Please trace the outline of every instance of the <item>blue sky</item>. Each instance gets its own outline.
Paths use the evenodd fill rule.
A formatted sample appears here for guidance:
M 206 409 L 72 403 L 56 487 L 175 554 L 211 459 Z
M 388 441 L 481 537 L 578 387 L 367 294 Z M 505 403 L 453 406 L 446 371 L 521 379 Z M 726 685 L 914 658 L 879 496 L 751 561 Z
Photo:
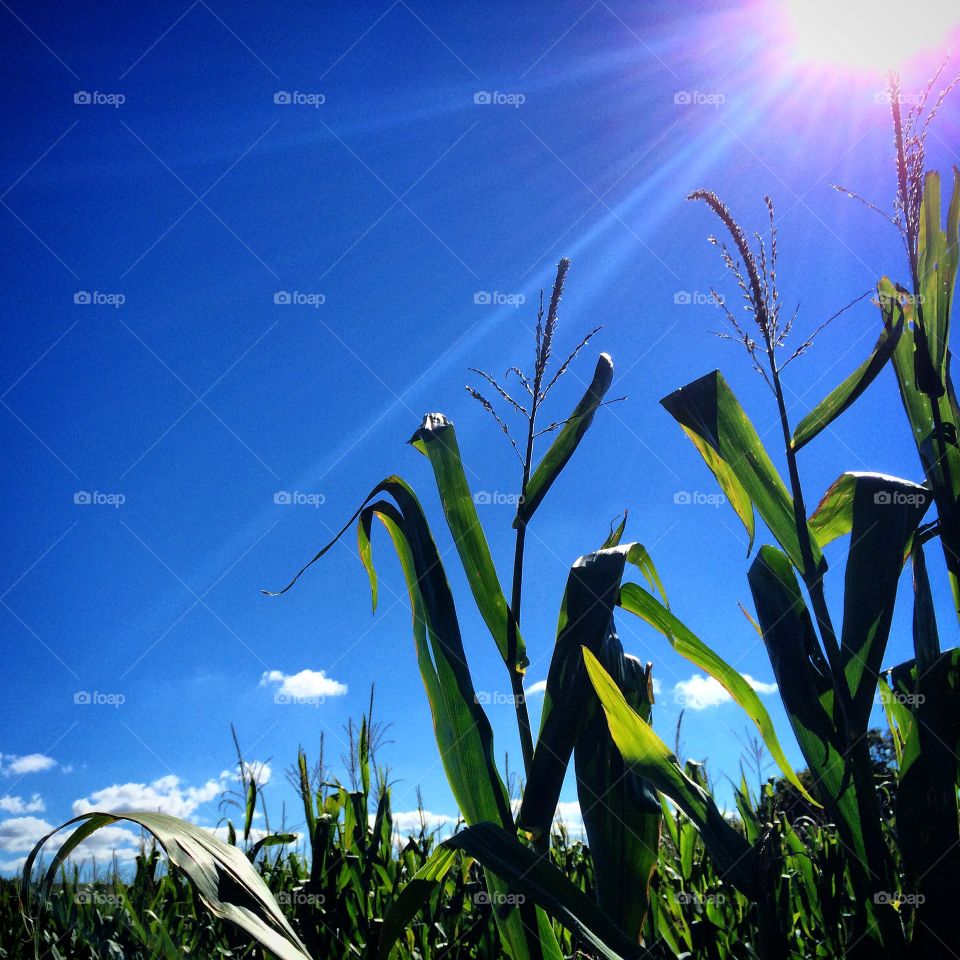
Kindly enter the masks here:
M 745 537 L 729 507 L 676 503 L 677 495 L 717 492 L 699 457 L 657 400 L 719 365 L 780 462 L 772 401 L 740 351 L 710 335 L 722 318 L 705 296 L 711 285 L 735 295 L 706 236 L 715 229 L 707 210 L 682 200 L 695 187 L 716 189 L 750 230 L 765 228 L 764 194 L 777 203 L 784 299 L 799 304 L 798 339 L 885 274 L 905 274 L 898 237 L 880 218 L 828 188 L 837 181 L 887 206 L 894 190 L 882 76 L 805 59 L 784 4 L 559 2 L 547 12 L 512 3 L 245 4 L 188 0 L 171 6 L 4 4 L 0 252 L 6 267 L 0 424 L 8 465 L 2 479 L 7 546 L 0 560 L 4 727 L 0 750 L 0 862 L 10 870 L 42 828 L 90 808 L 148 804 L 213 825 L 232 761 L 231 721 L 249 758 L 270 765 L 269 804 L 296 826 L 297 808 L 282 775 L 301 743 L 315 758 L 322 730 L 333 757 L 375 683 L 399 812 L 414 809 L 419 785 L 432 812 L 456 813 L 437 758 L 396 563 L 382 542 L 382 605 L 375 618 L 350 536 L 283 599 L 266 598 L 345 521 L 375 481 L 398 472 L 419 490 L 444 550 L 449 549 L 427 462 L 404 443 L 428 410 L 454 419 L 472 487 L 493 501 L 479 508 L 504 582 L 510 576 L 512 507 L 497 501 L 517 490 L 517 462 L 496 427 L 464 391 L 470 365 L 494 371 L 529 364 L 536 300 L 563 255 L 574 259 L 561 312 L 560 353 L 598 322 L 604 329 L 555 392 L 552 419 L 567 415 L 602 349 L 616 362 L 615 394 L 629 399 L 601 412 L 580 451 L 535 518 L 529 542 L 524 618 L 532 683 L 546 676 L 566 569 L 601 541 L 612 517 L 629 507 L 629 535 L 651 549 L 677 614 L 742 671 L 767 684 L 773 671 L 736 602 L 749 600 Z M 844 469 L 872 469 L 919 479 L 919 468 L 888 371 L 860 403 L 802 455 L 810 502 Z M 868 353 L 880 321 L 865 302 L 839 319 L 786 377 L 795 422 Z M 686 711 L 685 755 L 708 759 L 715 776 L 736 773 L 747 721 L 732 704 Z M 654 663 L 661 690 L 654 725 L 670 743 L 680 707 L 673 692 L 697 672 L 637 621 L 620 619 L 625 648 Z M 453 561 L 448 565 L 478 690 L 507 691 L 502 668 Z M 956 164 L 960 107 L 954 98 L 927 143 L 931 168 Z M 492 703 L 498 751 L 520 764 L 511 706 Z M 905 91 L 920 89 L 947 38 L 906 67 Z M 907 659 L 910 633 L 898 616 L 887 660 Z M 800 760 L 775 694 L 765 697 L 793 758 Z M 321 704 L 275 702 L 285 690 L 328 694 Z M 843 545 L 832 548 L 834 603 L 843 564 Z

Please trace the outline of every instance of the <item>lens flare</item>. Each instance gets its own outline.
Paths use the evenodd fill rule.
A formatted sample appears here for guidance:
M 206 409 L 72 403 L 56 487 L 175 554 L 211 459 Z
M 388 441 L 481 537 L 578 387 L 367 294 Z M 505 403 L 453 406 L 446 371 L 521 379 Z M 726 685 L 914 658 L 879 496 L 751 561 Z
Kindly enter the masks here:
M 883 70 L 898 68 L 920 53 L 945 53 L 960 24 L 960 4 L 955 0 L 916 0 L 906 5 L 899 0 L 787 0 L 797 56 L 804 60 L 854 69 Z

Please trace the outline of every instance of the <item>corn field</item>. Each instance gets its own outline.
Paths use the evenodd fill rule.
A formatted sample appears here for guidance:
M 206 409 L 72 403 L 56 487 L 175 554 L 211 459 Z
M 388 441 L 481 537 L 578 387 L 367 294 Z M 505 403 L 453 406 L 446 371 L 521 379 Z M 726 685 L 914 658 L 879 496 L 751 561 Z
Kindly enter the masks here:
M 728 336 L 769 388 L 770 408 L 748 414 L 719 369 L 700 376 L 661 399 L 663 410 L 693 443 L 688 472 L 708 470 L 749 538 L 752 556 L 744 573 L 754 607 L 746 613 L 765 648 L 791 728 L 778 730 L 752 684 L 686 624 L 644 543 L 624 538 L 644 526 L 639 510 L 581 547 L 562 594 L 539 728 L 533 729 L 524 694 L 529 649 L 549 643 L 523 632 L 523 592 L 538 574 L 526 561 L 526 539 L 565 474 L 614 455 L 591 446 L 590 426 L 616 398 L 614 359 L 600 352 L 583 396 L 572 410 L 546 413 L 558 379 L 594 349 L 595 328 L 559 363 L 553 349 L 571 263 L 561 259 L 552 289 L 540 297 L 532 364 L 501 379 L 476 369 L 471 394 L 495 420 L 495 442 L 510 442 L 519 461 L 512 570 L 497 570 L 469 487 L 454 424 L 441 413 L 426 414 L 409 443 L 428 462 L 434 482 L 419 491 L 397 474 L 376 483 L 338 533 L 279 592 L 315 589 L 332 545 L 354 534 L 376 608 L 379 580 L 373 545 L 396 553 L 409 600 L 413 646 L 443 768 L 462 820 L 453 833 L 402 836 L 393 827 L 390 785 L 374 744 L 372 712 L 362 719 L 354 745 L 355 783 L 316 779 L 302 750 L 293 771 L 303 805 L 300 837 L 284 830 L 250 841 L 257 782 L 247 783 L 244 816 L 223 841 L 189 822 L 150 812 L 88 813 L 68 823 L 69 838 L 49 857 L 42 841 L 28 858 L 21 882 L 2 886 L 3 957 L 102 958 L 228 957 L 560 960 L 564 958 L 926 958 L 955 956 L 960 947 L 960 818 L 960 649 L 941 643 L 958 625 L 940 622 L 927 565 L 942 564 L 951 595 L 941 607 L 960 619 L 960 410 L 951 377 L 950 321 L 960 254 L 960 170 L 949 180 L 925 168 L 925 131 L 951 85 L 937 95 L 936 75 L 922 100 L 905 112 L 895 76 L 890 81 L 897 189 L 887 227 L 904 242 L 905 275 L 877 278 L 872 310 L 876 341 L 868 356 L 795 423 L 783 382 L 798 375 L 814 337 L 800 342 L 780 288 L 775 204 L 766 198 L 763 232 L 746 230 L 719 196 L 704 188 L 688 198 L 718 227 L 714 242 L 742 310 L 724 305 Z M 680 655 L 723 686 L 777 770 L 768 781 L 735 784 L 735 809 L 725 809 L 704 765 L 678 757 L 657 729 L 652 665 L 626 653 L 616 626 L 626 616 L 639 618 L 663 649 Z M 889 415 L 906 419 L 916 443 L 918 480 L 842 468 L 827 490 L 811 490 L 803 483 L 805 454 L 884 372 L 896 378 L 902 404 Z M 512 693 L 523 767 L 516 791 L 496 758 L 493 728 L 467 663 L 458 609 L 474 603 L 489 633 L 489 656 L 501 662 Z M 85 876 L 66 862 L 92 832 L 123 820 L 140 827 L 150 839 L 132 869 Z M 896 604 L 912 611 L 912 658 L 889 664 L 887 646 Z M 586 831 L 582 839 L 555 825 L 561 788 L 573 777 Z M 458 563 L 470 594 L 454 597 L 443 556 Z M 437 497 L 447 529 L 432 529 L 421 501 Z M 791 732 L 807 767 L 796 771 L 783 746 Z M 844 570 L 827 563 L 826 547 L 845 543 Z M 888 730 L 871 729 L 871 712 L 882 703 Z M 878 762 L 877 742 L 889 744 L 890 762 Z M 756 423 L 777 428 L 765 444 Z

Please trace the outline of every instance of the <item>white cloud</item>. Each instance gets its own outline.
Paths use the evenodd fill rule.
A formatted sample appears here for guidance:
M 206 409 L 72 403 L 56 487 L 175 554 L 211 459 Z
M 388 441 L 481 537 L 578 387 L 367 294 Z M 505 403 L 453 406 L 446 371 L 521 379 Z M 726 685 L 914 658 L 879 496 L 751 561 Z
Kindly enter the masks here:
M 35 753 L 21 756 L 6 754 L 0 754 L 0 773 L 7 775 L 21 775 L 49 770 L 56 766 L 57 761 L 42 754 Z
M 547 684 L 547 680 L 540 680 L 527 687 L 525 691 L 527 696 L 534 696 L 545 692 Z
M 92 860 L 102 863 L 110 860 L 115 856 L 122 861 L 132 860 L 140 850 L 140 836 L 136 833 L 120 826 L 104 826 L 85 840 L 69 858 L 71 862 L 82 863 Z M 54 826 L 45 820 L 36 817 L 26 816 L 0 821 L 0 853 L 17 854 L 27 854 L 45 836 L 54 830 Z M 21 856 L 0 862 L 0 870 L 7 872 L 19 871 L 23 867 L 26 857 Z M 44 847 L 44 852 L 48 854 L 55 852 L 69 835 L 69 831 L 63 831 L 50 839 Z
M 332 697 L 345 695 L 348 691 L 347 685 L 328 677 L 324 671 L 316 671 L 305 669 L 298 673 L 288 675 L 279 670 L 270 670 L 263 673 L 261 680 L 261 686 L 269 684 L 280 684 L 274 695 L 277 702 L 303 701 L 316 702 Z
M 428 810 L 411 810 L 407 811 L 392 811 L 393 829 L 403 837 L 419 833 L 422 821 L 428 832 L 445 828 L 452 828 L 459 822 L 457 817 L 432 812 Z M 374 821 L 375 817 L 371 815 L 370 819 L 371 825 Z
M 698 711 L 719 706 L 733 699 L 716 679 L 699 674 L 694 674 L 688 680 L 678 681 L 674 687 L 674 702 L 688 709 Z M 748 674 L 743 674 L 744 679 L 760 694 L 768 695 L 777 691 L 776 684 L 756 680 Z
M 582 838 L 586 834 L 579 801 L 571 801 L 567 802 L 561 801 L 558 805 L 554 820 L 555 825 L 561 822 L 573 838 Z
M 94 811 L 108 812 L 127 811 L 139 811 L 160 812 L 185 819 L 190 817 L 200 805 L 215 799 L 227 788 L 227 776 L 223 775 L 218 779 L 211 779 L 199 787 L 183 787 L 179 777 L 171 774 L 153 781 L 149 784 L 137 783 L 115 784 L 93 792 L 89 797 L 76 800 L 72 805 L 74 816 Z
M 4 795 L 0 797 L 0 812 L 14 814 L 21 814 L 41 812 L 45 811 L 45 805 L 40 795 L 35 793 L 30 800 L 25 800 L 19 796 Z
M 652 681 L 652 688 L 654 696 L 657 697 L 661 695 L 662 691 L 662 683 L 659 678 L 653 676 Z

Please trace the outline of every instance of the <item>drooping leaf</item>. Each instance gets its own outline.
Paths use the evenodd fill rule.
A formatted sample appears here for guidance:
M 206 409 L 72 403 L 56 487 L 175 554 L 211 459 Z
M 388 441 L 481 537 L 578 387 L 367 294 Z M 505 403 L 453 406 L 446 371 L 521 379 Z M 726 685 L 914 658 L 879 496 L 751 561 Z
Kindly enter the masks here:
M 492 823 L 481 823 L 462 830 L 443 843 L 446 847 L 461 850 L 501 877 L 513 892 L 534 902 L 570 930 L 574 930 L 587 940 L 597 952 L 610 960 L 627 960 L 647 955 L 646 950 L 626 937 L 592 899 L 585 894 L 552 864 L 518 841 L 514 836 Z
M 767 749 L 785 777 L 812 803 L 819 805 L 809 794 L 786 757 L 769 714 L 752 686 L 733 668 L 701 640 L 651 594 L 636 584 L 628 583 L 623 585 L 620 592 L 619 603 L 624 609 L 638 616 L 663 635 L 670 643 L 672 648 L 721 684 L 734 700 L 747 714 L 757 727 Z
M 548 491 L 570 459 L 592 423 L 596 411 L 601 404 L 612 382 L 613 374 L 613 364 L 609 354 L 603 353 L 599 357 L 591 384 L 563 426 L 529 479 L 523 500 L 519 505 L 514 527 L 528 523 Z
M 612 737 L 624 759 L 638 775 L 651 782 L 655 788 L 670 797 L 695 825 L 723 877 L 747 895 L 756 894 L 759 880 L 757 854 L 738 831 L 728 823 L 708 793 L 686 775 L 673 754 L 648 724 L 632 709 L 615 682 L 588 648 L 583 648 L 583 654 L 587 672 L 604 710 Z
M 923 896 L 916 909 L 916 923 L 913 946 L 929 957 L 940 954 L 944 942 L 955 943 L 960 936 L 960 918 L 953 893 L 956 875 L 960 874 L 960 830 L 958 826 L 957 759 L 960 754 L 960 647 L 941 654 L 921 671 L 917 660 L 894 669 L 895 689 L 907 695 L 914 721 L 906 726 L 897 796 L 897 832 L 903 866 L 910 889 Z M 929 584 L 924 575 L 917 584 L 917 601 L 926 604 Z M 915 647 L 932 650 L 933 638 L 915 638 Z M 915 629 L 929 629 L 930 621 L 924 616 L 915 618 Z
M 851 697 L 850 723 L 855 730 L 866 724 L 872 707 L 891 624 L 903 559 L 931 499 L 927 489 L 908 481 L 876 474 L 858 474 L 853 485 L 851 501 L 851 539 L 845 574 L 844 613 L 840 647 L 842 667 Z
M 131 822 L 150 832 L 165 850 L 171 862 L 188 877 L 205 906 L 214 916 L 239 926 L 281 960 L 312 960 L 306 948 L 286 919 L 269 889 L 254 867 L 238 848 L 222 843 L 205 829 L 165 814 L 153 813 L 106 813 L 92 812 L 72 819 L 43 838 L 33 849 L 25 862 L 22 880 L 22 896 L 28 904 L 34 863 L 48 840 L 61 829 L 78 824 L 53 857 L 40 886 L 42 896 L 49 894 L 61 864 L 85 839 L 101 828 L 123 821 Z
M 467 823 L 492 821 L 512 830 L 513 821 L 506 790 L 495 761 L 492 729 L 475 690 L 466 657 L 453 598 L 438 551 L 421 506 L 411 487 L 394 475 L 377 485 L 338 534 L 307 563 L 282 592 L 289 590 L 302 574 L 331 548 L 355 520 L 369 532 L 371 518 L 376 517 L 389 533 L 404 575 L 413 615 L 413 631 L 418 664 L 430 705 L 436 739 L 447 781 Z M 532 929 L 541 925 L 535 913 L 525 922 L 517 908 L 496 913 L 498 926 L 514 960 L 538 957 L 540 951 L 553 957 L 558 950 L 550 928 Z M 491 896 L 505 893 L 502 881 L 487 873 Z M 361 551 L 361 561 L 372 570 L 372 549 Z M 377 498 L 381 493 L 391 496 L 393 503 Z
M 420 427 L 409 443 L 428 458 L 434 471 L 438 491 L 446 519 L 470 587 L 481 614 L 504 660 L 512 671 L 523 673 L 528 662 L 522 637 L 516 630 L 516 649 L 513 663 L 509 663 L 507 622 L 511 614 L 496 571 L 464 470 L 453 424 L 442 413 L 426 414 Z
M 753 505 L 757 509 L 769 529 L 798 569 L 804 568 L 791 497 L 752 424 L 720 372 L 714 371 L 678 390 L 661 400 L 661 404 L 674 417 L 694 443 L 720 484 L 726 496 L 742 521 L 750 538 L 749 551 L 753 541 Z M 826 567 L 818 542 L 810 535 L 810 546 L 815 572 L 822 572 Z
M 748 577 L 764 639 L 785 708 L 824 805 L 834 819 L 840 838 L 850 855 L 846 860 L 858 907 L 858 933 L 867 957 L 883 943 L 895 951 L 903 945 L 903 932 L 898 919 L 874 903 L 874 892 L 894 883 L 892 862 L 881 829 L 872 771 L 864 737 L 866 725 L 858 735 L 851 734 L 834 686 L 834 676 L 819 646 L 811 618 L 789 559 L 775 547 L 763 546 L 751 567 Z
M 580 655 L 581 646 L 586 646 L 602 658 L 611 670 L 616 668 L 624 652 L 613 627 L 613 613 L 626 561 L 634 545 L 627 544 L 579 557 L 570 570 L 559 617 L 556 642 L 548 673 L 539 733 L 517 824 L 535 838 L 548 834 L 556 811 L 562 785 L 575 744 L 597 706 Z
M 786 556 L 771 546 L 763 546 L 751 567 L 748 577 L 765 643 L 778 684 L 779 691 L 798 742 L 821 792 L 840 817 L 839 825 L 845 840 L 862 862 L 866 863 L 866 852 L 854 794 L 854 787 L 844 761 L 845 750 L 835 723 L 835 692 L 831 673 L 817 641 L 812 619 L 798 587 L 796 576 Z
M 658 860 L 662 816 L 660 803 L 652 786 L 627 767 L 611 736 L 603 711 L 597 709 L 577 741 L 574 752 L 578 797 L 594 870 L 598 901 L 602 909 L 632 941 L 638 941 L 648 908 L 650 882 Z M 631 707 L 644 719 L 649 721 L 652 699 L 651 665 L 643 666 L 635 657 L 623 656 L 621 665 L 619 685 Z
M 792 440 L 793 448 L 798 450 L 808 443 L 850 407 L 876 378 L 892 356 L 903 330 L 903 318 L 901 314 L 892 328 L 885 325 L 869 357 L 862 363 L 807 414 L 796 427 Z

